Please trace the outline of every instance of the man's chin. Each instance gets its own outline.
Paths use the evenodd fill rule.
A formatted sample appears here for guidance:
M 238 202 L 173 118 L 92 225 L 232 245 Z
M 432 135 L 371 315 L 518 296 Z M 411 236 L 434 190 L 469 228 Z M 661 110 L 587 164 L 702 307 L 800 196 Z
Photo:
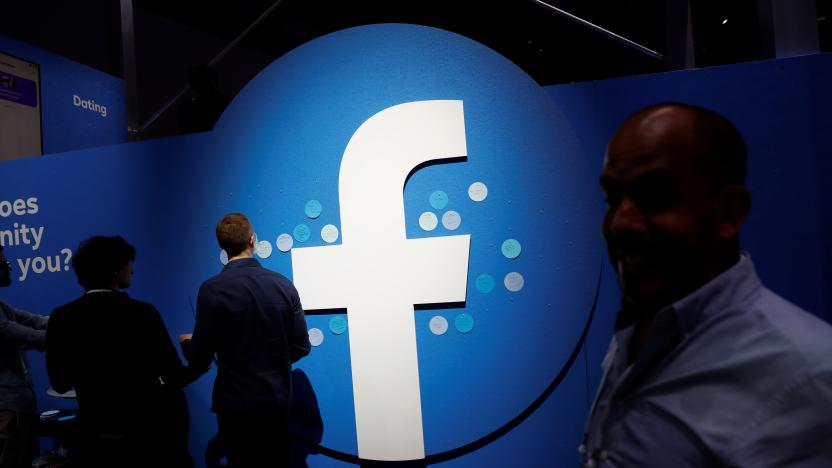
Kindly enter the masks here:
M 625 299 L 629 304 L 638 308 L 653 309 L 658 309 L 667 305 L 667 285 L 661 281 L 643 281 L 636 283 L 623 280 L 621 282 L 622 293 Z

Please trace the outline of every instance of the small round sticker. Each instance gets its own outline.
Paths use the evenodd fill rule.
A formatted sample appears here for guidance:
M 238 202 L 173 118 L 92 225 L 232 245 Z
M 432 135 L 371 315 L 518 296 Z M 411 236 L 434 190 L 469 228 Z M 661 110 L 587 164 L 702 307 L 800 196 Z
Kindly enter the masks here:
M 330 319 L 329 324 L 329 328 L 332 333 L 336 335 L 339 335 L 345 332 L 347 328 L 347 320 L 342 316 L 335 316 Z
M 448 202 L 448 195 L 444 191 L 439 190 L 432 192 L 429 198 L 429 202 L 432 207 L 437 210 L 443 209 L 447 206 Z
M 481 274 L 476 278 L 475 283 L 476 288 L 479 292 L 484 293 L 490 293 L 494 289 L 495 283 L 493 276 L 486 274 Z
M 224 265 L 226 265 L 228 262 L 228 258 L 227 253 L 224 249 L 222 250 L 221 251 L 219 257 L 220 262 Z
M 505 240 L 502 244 L 501 248 L 503 255 L 507 258 L 512 259 L 516 259 L 521 253 L 522 248 L 520 243 L 515 239 L 511 238 Z
M 299 224 L 294 228 L 293 233 L 295 240 L 302 243 L 307 241 L 310 236 L 310 230 L 308 226 L 304 224 Z
M 292 236 L 286 233 L 283 233 L 278 236 L 276 241 L 276 245 L 278 249 L 282 252 L 288 252 L 292 248 L 293 244 L 293 240 Z
M 429 328 L 432 333 L 436 335 L 442 335 L 446 333 L 449 327 L 448 321 L 444 317 L 440 316 L 434 316 L 429 322 Z
M 257 243 L 256 250 L 256 254 L 261 258 L 265 259 L 271 256 L 273 249 L 271 244 L 268 240 L 264 240 Z
M 469 333 L 473 329 L 474 323 L 473 317 L 471 315 L 464 313 L 457 315 L 455 322 L 455 327 L 459 332 L 464 333 Z
M 488 190 L 487 186 L 483 183 L 478 181 L 473 183 L 469 186 L 468 193 L 470 199 L 476 202 L 481 202 L 486 199 L 488 194 Z
M 315 219 L 319 217 L 322 211 L 322 207 L 321 203 L 317 200 L 312 199 L 308 201 L 305 206 L 305 212 L 307 216 L 311 219 Z
M 437 227 L 438 223 L 438 219 L 436 215 L 432 212 L 425 212 L 420 215 L 419 220 L 419 224 L 421 228 L 425 231 L 432 231 Z
M 505 276 L 504 280 L 504 284 L 507 290 L 511 292 L 517 292 L 521 290 L 524 286 L 524 278 L 520 273 L 516 272 L 510 272 Z
M 330 224 L 326 224 L 321 230 L 321 237 L 325 242 L 330 243 L 335 242 L 338 238 L 339 232 L 336 226 Z
M 458 212 L 454 211 L 448 211 L 443 214 L 442 219 L 442 223 L 445 228 L 449 230 L 456 230 L 460 226 L 461 222 L 461 217 Z
M 320 329 L 316 328 L 312 328 L 308 330 L 309 341 L 311 345 L 315 347 L 319 346 L 323 341 L 324 337 L 323 333 Z

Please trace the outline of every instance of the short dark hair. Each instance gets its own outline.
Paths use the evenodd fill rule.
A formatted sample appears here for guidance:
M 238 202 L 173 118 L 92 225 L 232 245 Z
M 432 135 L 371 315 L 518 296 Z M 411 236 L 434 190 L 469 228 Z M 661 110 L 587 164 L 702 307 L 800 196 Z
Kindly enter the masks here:
M 252 225 L 246 216 L 240 213 L 231 213 L 222 217 L 217 224 L 216 229 L 216 236 L 219 244 L 229 257 L 233 257 L 238 255 L 248 247 L 250 238 L 253 233 Z
M 661 108 L 672 107 L 683 110 L 691 114 L 694 120 L 694 128 L 698 142 L 702 144 L 703 152 L 704 173 L 709 184 L 716 189 L 721 189 L 731 185 L 744 185 L 746 180 L 747 160 L 747 150 L 743 137 L 731 121 L 720 114 L 712 110 L 699 106 L 678 102 L 665 102 L 649 106 L 639 111 L 635 115 L 644 115 Z
M 107 288 L 111 286 L 114 273 L 134 260 L 136 253 L 135 248 L 120 236 L 95 236 L 82 242 L 72 258 L 72 265 L 80 285 L 86 290 Z

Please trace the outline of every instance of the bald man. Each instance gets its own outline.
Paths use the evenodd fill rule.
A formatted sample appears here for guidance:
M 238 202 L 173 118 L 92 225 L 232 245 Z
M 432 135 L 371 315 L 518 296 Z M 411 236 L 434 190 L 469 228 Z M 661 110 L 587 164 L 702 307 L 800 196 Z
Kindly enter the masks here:
M 742 137 L 729 121 L 708 109 L 670 102 L 645 108 L 626 119 L 615 133 L 607 149 L 600 179 L 607 206 L 602 228 L 622 294 L 622 305 L 609 351 L 603 362 L 603 377 L 587 421 L 581 452 L 585 466 L 802 466 L 832 466 L 832 327 L 763 287 L 748 254 L 739 250 L 739 231 L 752 205 L 745 183 L 746 151 Z

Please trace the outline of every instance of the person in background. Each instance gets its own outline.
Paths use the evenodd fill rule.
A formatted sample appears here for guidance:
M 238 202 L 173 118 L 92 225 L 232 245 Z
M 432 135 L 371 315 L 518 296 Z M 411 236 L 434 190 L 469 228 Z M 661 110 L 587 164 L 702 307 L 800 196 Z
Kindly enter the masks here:
M 215 354 L 217 358 L 217 374 L 213 390 L 212 412 L 216 412 L 220 438 L 225 449 L 229 466 L 233 468 L 286 466 L 288 459 L 289 436 L 288 429 L 289 409 L 291 402 L 291 365 L 309 353 L 311 348 L 304 313 L 297 290 L 287 278 L 280 274 L 263 268 L 253 256 L 255 237 L 251 222 L 241 213 L 230 213 L 217 223 L 216 237 L 220 246 L 228 255 L 228 263 L 219 274 L 205 281 L 198 291 L 195 332 L 180 337 L 185 356 L 194 368 L 207 369 Z
M 623 298 L 612 342 L 603 363 L 603 377 L 587 421 L 581 452 L 585 466 L 762 466 L 832 467 L 832 327 L 762 286 L 749 254 L 740 251 L 739 232 L 752 204 L 745 184 L 746 150 L 742 136 L 728 120 L 712 111 L 686 104 L 670 103 L 651 106 L 630 116 L 619 126 L 607 148 L 600 182 L 608 204 L 602 227 L 609 254 Z
M 29 349 L 44 350 L 46 329 L 49 317 L 32 314 L 0 301 L 0 468 L 30 467 L 38 449 L 36 396 L 32 386 L 25 351 Z M 11 285 L 11 264 L 5 256 L 2 245 L 0 248 L 0 287 L 7 287 Z
M 131 286 L 135 249 L 120 236 L 96 236 L 82 243 L 72 259 L 72 266 L 85 292 L 81 297 L 53 310 L 46 335 L 46 365 L 53 388 L 61 393 L 75 388 L 79 404 L 82 439 L 80 466 L 109 467 L 115 466 L 136 467 L 158 466 L 189 467 L 194 463 L 187 452 L 189 415 L 182 387 L 197 376 L 183 365 L 158 311 L 151 304 L 134 299 L 121 291 Z

